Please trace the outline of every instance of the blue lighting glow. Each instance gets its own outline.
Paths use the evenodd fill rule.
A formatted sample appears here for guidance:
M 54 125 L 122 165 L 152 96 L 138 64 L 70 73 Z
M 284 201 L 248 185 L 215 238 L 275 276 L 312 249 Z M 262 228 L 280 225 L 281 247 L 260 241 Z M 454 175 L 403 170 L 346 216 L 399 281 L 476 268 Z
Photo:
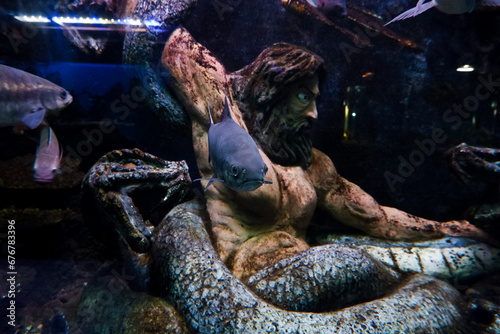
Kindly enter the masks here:
M 38 23 L 48 23 L 53 22 L 60 25 L 71 24 L 94 25 L 116 25 L 139 26 L 143 25 L 148 26 L 160 26 L 161 24 L 154 20 L 150 20 L 142 21 L 138 19 L 127 18 L 125 19 L 106 19 L 102 18 L 80 17 L 63 17 L 55 16 L 49 19 L 49 18 L 41 16 L 35 16 L 21 15 L 19 16 L 15 16 L 16 19 L 23 22 Z

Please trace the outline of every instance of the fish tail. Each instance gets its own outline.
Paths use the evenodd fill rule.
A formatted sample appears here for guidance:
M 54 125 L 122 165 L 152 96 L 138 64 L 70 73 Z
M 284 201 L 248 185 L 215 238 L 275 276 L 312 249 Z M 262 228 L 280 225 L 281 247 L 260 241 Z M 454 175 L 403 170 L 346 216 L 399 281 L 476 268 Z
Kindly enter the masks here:
M 433 1 L 428 2 L 424 4 L 421 3 L 424 1 L 419 1 L 419 3 L 417 3 L 417 6 L 406 11 L 396 17 L 392 20 L 385 24 L 385 26 L 389 25 L 391 23 L 399 20 L 403 20 L 407 18 L 416 16 L 422 13 L 431 8 L 436 6 L 436 3 Z

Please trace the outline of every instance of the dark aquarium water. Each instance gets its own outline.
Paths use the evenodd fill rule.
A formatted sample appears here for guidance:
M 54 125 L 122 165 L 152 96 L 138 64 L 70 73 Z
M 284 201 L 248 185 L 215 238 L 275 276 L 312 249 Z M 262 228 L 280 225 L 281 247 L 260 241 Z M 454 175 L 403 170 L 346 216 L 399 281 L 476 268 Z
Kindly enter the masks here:
M 415 8 L 416 16 L 387 23 L 417 5 L 418 0 L 198 0 L 17 0 L 0 2 L 0 225 L 1 265 L 0 333 L 344 333 L 500 333 L 500 61 L 500 1 L 432 1 Z M 209 135 L 208 108 L 215 123 L 220 123 L 226 96 L 229 114 L 244 135 L 221 122 L 220 133 Z

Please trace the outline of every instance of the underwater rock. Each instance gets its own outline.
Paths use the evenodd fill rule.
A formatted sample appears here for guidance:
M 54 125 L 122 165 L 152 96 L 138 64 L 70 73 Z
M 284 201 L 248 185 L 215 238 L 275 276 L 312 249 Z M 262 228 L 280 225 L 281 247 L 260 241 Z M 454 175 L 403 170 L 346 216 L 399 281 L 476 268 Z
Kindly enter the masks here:
M 146 294 L 130 290 L 125 283 L 116 277 L 109 276 L 105 279 L 100 279 L 87 285 L 82 294 L 81 301 L 78 308 L 79 321 L 80 329 L 87 333 L 189 333 L 185 323 L 173 306 L 163 299 Z
M 129 18 L 137 4 L 137 0 L 101 0 L 97 1 L 89 0 L 60 0 L 55 7 L 58 14 L 62 16 L 99 17 L 99 18 L 118 19 Z M 69 26 L 65 25 L 61 25 L 63 30 L 63 34 L 68 40 L 72 44 L 81 51 L 87 54 L 94 55 L 101 55 L 105 49 L 110 33 L 105 29 L 101 31 L 87 31 Z M 120 30 L 125 29 L 119 25 L 115 30 Z
M 475 204 L 468 208 L 466 215 L 468 219 L 472 221 L 476 225 L 496 236 L 500 237 L 498 226 L 500 219 L 500 162 L 498 157 L 500 153 L 499 149 L 472 146 L 462 143 L 445 151 L 445 156 L 452 172 L 464 185 L 474 192 L 478 198 L 479 203 Z
M 498 230 L 498 226 L 500 221 L 500 204 L 498 200 L 496 201 L 492 200 L 491 202 L 487 203 L 483 203 L 476 205 L 469 208 L 466 214 L 467 218 L 472 221 L 477 225 L 480 226 L 486 230 L 491 232 L 500 237 Z
M 500 333 L 500 274 L 494 274 L 479 281 L 467 289 L 465 292 L 468 302 L 469 313 L 473 316 L 475 322 L 487 328 L 483 333 Z
M 147 104 L 164 124 L 182 133 L 187 133 L 189 129 L 189 121 L 187 116 L 180 105 L 174 97 L 166 84 L 169 80 L 168 75 L 160 65 L 156 57 L 159 51 L 157 47 L 164 44 L 166 37 L 172 30 L 189 12 L 192 6 L 196 4 L 197 0 L 171 0 L 167 1 L 149 0 L 140 0 L 137 5 L 132 15 L 143 20 L 154 20 L 160 23 L 159 27 L 149 28 L 144 31 L 137 31 L 131 30 L 126 32 L 123 47 L 123 60 L 124 64 L 138 65 L 142 67 L 142 74 L 143 86 L 148 92 Z
M 122 57 L 125 64 L 140 65 L 142 71 L 141 76 L 142 80 L 141 88 L 145 89 L 148 96 L 146 102 L 149 107 L 161 120 L 165 124 L 182 133 L 187 133 L 189 126 L 188 119 L 178 102 L 172 96 L 165 82 L 168 81 L 168 76 L 158 64 L 157 54 L 162 51 L 157 48 L 163 45 L 166 38 L 175 25 L 179 24 L 188 14 L 192 7 L 196 4 L 198 0 L 170 0 L 166 1 L 152 0 L 101 0 L 97 1 L 87 0 L 60 0 L 55 9 L 62 15 L 77 14 L 84 17 L 93 16 L 112 19 L 123 19 L 128 18 L 137 19 L 144 23 L 153 20 L 159 24 L 151 25 L 144 24 L 138 28 L 131 26 L 120 25 L 114 29 L 124 34 Z M 62 26 L 64 34 L 69 41 L 80 50 L 88 54 L 99 55 L 103 53 L 110 33 L 106 31 L 85 31 L 67 26 Z
M 480 182 L 486 182 L 495 187 L 500 185 L 500 163 L 499 161 L 500 149 L 470 146 L 465 143 L 462 143 L 449 149 L 445 154 L 450 167 L 453 172 L 462 182 L 473 190 L 477 190 L 480 186 Z

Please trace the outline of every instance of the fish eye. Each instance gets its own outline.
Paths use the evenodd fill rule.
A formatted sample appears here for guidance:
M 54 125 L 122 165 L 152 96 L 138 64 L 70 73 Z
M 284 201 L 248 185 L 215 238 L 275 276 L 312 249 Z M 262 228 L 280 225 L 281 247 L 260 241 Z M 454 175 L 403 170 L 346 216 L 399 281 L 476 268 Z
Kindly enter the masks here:
M 68 95 L 67 91 L 62 91 L 60 94 L 60 98 L 64 100 L 66 99 Z
M 238 177 L 239 171 L 237 166 L 233 165 L 232 167 L 231 165 L 231 171 L 232 175 L 236 177 L 237 175 Z

